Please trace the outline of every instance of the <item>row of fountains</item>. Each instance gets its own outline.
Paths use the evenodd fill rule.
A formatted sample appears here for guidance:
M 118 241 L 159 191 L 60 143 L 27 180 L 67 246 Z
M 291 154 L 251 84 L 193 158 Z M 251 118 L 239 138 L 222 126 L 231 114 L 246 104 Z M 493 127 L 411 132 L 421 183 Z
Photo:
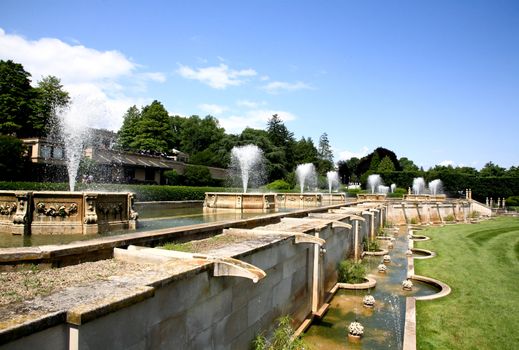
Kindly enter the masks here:
M 263 155 L 263 151 L 255 145 L 249 145 L 234 147 L 231 152 L 231 164 L 229 170 L 230 177 L 235 185 L 242 187 L 243 193 L 247 193 L 249 187 L 257 188 L 264 183 L 266 178 L 265 159 Z M 298 164 L 295 172 L 298 185 L 301 193 L 314 190 L 318 188 L 318 176 L 314 164 L 310 163 Z M 339 187 L 339 177 L 337 171 L 328 171 L 327 174 L 328 192 L 337 191 Z
M 410 194 L 419 195 L 429 194 L 434 195 L 438 195 L 443 193 L 443 185 L 441 180 L 437 179 L 433 180 L 427 184 L 426 183 L 423 177 L 418 177 L 413 179 L 413 183 L 410 189 Z M 392 184 L 389 186 L 385 186 L 382 181 L 380 174 L 373 174 L 368 176 L 367 185 L 368 193 L 375 194 L 384 194 L 393 193 L 396 188 L 396 184 Z

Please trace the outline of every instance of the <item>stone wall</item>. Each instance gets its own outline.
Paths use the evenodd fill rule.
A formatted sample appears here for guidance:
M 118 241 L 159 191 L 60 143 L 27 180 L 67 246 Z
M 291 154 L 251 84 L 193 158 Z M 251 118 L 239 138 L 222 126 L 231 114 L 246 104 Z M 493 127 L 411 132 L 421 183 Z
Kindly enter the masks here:
M 256 283 L 246 278 L 234 277 L 216 277 L 211 262 L 154 280 L 150 280 L 143 285 L 130 287 L 126 294 L 84 303 L 66 312 L 67 322 L 41 323 L 27 335 L 15 340 L 17 332 L 22 332 L 23 325 L 0 338 L 0 342 L 10 336 L 14 340 L 3 346 L 8 349 L 25 349 L 37 344 L 40 349 L 194 349 L 248 349 L 255 336 L 260 333 L 272 331 L 277 318 L 288 314 L 292 317 L 296 326 L 316 314 L 316 310 L 322 308 L 337 280 L 336 267 L 339 261 L 353 254 L 355 222 L 359 224 L 359 245 L 371 230 L 371 220 L 350 222 L 347 218 L 341 222 L 353 224 L 351 229 L 336 224 L 331 220 L 287 219 L 291 227 L 306 227 L 305 235 L 324 238 L 326 252 L 308 241 L 297 243 L 295 236 L 289 235 L 268 239 L 270 226 L 264 227 L 261 232 L 255 230 L 240 230 L 257 237 L 256 244 L 240 242 L 224 249 L 235 251 L 234 257 L 262 269 L 267 275 Z M 374 216 L 381 215 L 379 210 Z

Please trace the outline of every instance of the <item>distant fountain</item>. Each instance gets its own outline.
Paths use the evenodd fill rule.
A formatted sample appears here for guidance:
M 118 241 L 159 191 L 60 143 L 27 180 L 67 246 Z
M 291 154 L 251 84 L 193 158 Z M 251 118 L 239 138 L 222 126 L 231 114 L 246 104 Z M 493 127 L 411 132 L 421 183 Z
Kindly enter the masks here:
M 389 187 L 383 185 L 381 177 L 379 174 L 373 174 L 368 176 L 367 183 L 367 189 L 368 193 L 360 193 L 356 195 L 359 200 L 385 200 Z
M 243 192 L 239 193 L 229 192 L 206 192 L 204 204 L 204 209 L 209 211 L 217 209 L 244 210 L 255 210 L 266 211 L 271 209 L 275 209 L 276 203 L 275 193 L 247 193 L 248 186 L 258 187 L 265 181 L 265 173 L 263 152 L 259 147 L 250 144 L 244 146 L 234 147 L 231 152 L 231 164 L 229 168 L 229 174 L 232 181 L 237 185 L 241 185 Z
M 378 188 L 377 193 L 384 194 L 386 194 L 386 196 L 389 192 L 390 187 L 389 186 L 379 185 Z
M 244 193 L 246 193 L 249 185 L 257 187 L 263 183 L 265 178 L 264 162 L 263 151 L 255 145 L 250 144 L 245 146 L 235 147 L 231 150 L 231 159 L 230 174 L 234 179 L 238 181 L 241 179 L 241 185 Z
M 329 192 L 331 195 L 332 189 L 338 189 L 339 185 L 339 179 L 338 172 L 334 171 L 331 171 L 327 172 L 327 179 Z
M 374 194 L 377 193 L 378 189 L 378 187 L 382 184 L 382 180 L 380 176 L 381 175 L 375 174 L 371 174 L 373 175 L 369 175 L 367 181 L 367 185 L 368 193 Z
M 404 195 L 404 200 L 411 201 L 428 201 L 441 202 L 445 201 L 446 197 L 442 192 L 442 182 L 438 179 L 434 180 L 429 183 L 429 189 L 426 188 L 424 179 L 421 177 L 413 178 L 412 193 L 410 188 L 408 194 Z
M 429 183 L 429 189 L 432 195 L 436 195 L 444 193 L 443 192 L 443 184 L 441 180 L 439 179 L 435 179 Z
M 300 192 L 303 193 L 305 188 L 315 188 L 317 181 L 317 177 L 315 167 L 312 163 L 306 163 L 304 164 L 299 164 L 296 169 L 296 175 L 300 188 Z
M 394 193 L 396 188 L 396 184 L 393 183 L 393 185 L 392 183 L 390 187 L 391 193 Z
M 425 194 L 425 182 L 422 176 L 417 178 L 414 178 L 413 181 L 412 190 L 413 188 L 413 194 L 418 195 Z

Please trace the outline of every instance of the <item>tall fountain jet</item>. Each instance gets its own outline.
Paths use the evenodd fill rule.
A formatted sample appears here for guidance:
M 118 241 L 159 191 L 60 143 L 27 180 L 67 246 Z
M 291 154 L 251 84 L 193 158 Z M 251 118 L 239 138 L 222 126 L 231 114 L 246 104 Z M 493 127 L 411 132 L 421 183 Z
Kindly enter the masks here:
M 264 181 L 265 177 L 264 162 L 263 151 L 255 145 L 250 144 L 245 146 L 235 147 L 231 150 L 231 159 L 230 174 L 235 181 L 239 181 L 240 178 L 243 192 L 246 193 L 249 185 L 258 187 Z
M 336 171 L 331 171 L 327 172 L 327 179 L 329 192 L 331 195 L 332 189 L 338 189 L 339 185 L 339 179 L 338 172 Z
M 378 192 L 378 187 L 382 184 L 382 180 L 380 175 L 376 174 L 371 174 L 373 175 L 369 175 L 367 181 L 367 185 L 368 193 L 374 194 Z
M 310 163 L 303 164 L 299 164 L 296 169 L 296 174 L 297 178 L 300 188 L 300 192 L 303 193 L 306 185 L 307 188 L 315 188 L 317 181 L 317 177 L 315 168 L 314 164 Z
M 414 178 L 413 181 L 412 190 L 413 188 L 413 194 L 418 195 L 424 194 L 425 192 L 425 182 L 422 176 L 417 178 Z
M 72 101 L 69 107 L 58 114 L 59 125 L 54 126 L 54 132 L 59 134 L 58 136 L 63 141 L 65 148 L 65 157 L 69 181 L 69 190 L 74 192 L 79 166 L 85 145 L 89 142 L 90 134 L 90 126 L 103 119 L 110 118 L 109 113 L 104 104 L 100 103 L 91 99 L 86 99 L 77 95 Z
M 436 180 L 432 180 L 429 184 L 429 189 L 432 195 L 438 195 L 443 193 L 443 184 L 441 180 L 439 179 L 434 179 Z

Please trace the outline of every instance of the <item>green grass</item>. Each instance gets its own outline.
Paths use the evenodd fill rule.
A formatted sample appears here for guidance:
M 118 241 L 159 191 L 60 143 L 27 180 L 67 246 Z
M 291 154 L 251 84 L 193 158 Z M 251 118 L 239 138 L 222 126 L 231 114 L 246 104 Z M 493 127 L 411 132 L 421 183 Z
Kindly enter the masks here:
M 452 293 L 448 296 L 437 300 L 417 302 L 417 345 L 419 349 L 517 349 L 519 342 L 519 220 L 515 218 L 500 218 L 476 224 L 462 224 L 429 229 L 422 231 L 424 235 L 431 237 L 432 241 L 418 242 L 416 247 L 434 250 L 438 257 L 426 260 L 415 261 L 415 270 L 417 274 L 436 278 L 448 284 L 452 289 Z

